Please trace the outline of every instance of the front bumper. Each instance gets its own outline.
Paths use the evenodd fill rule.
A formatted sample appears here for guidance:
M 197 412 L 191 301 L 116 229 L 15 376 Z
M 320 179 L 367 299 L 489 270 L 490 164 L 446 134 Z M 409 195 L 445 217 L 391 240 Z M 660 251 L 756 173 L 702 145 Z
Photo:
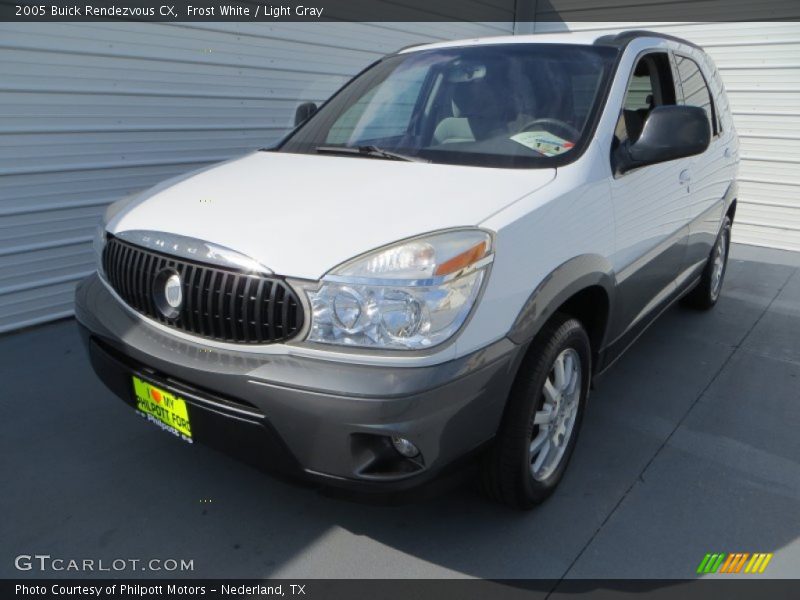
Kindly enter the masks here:
M 79 284 L 76 293 L 76 315 L 94 368 L 107 387 L 133 406 L 132 373 L 179 393 L 188 403 L 194 439 L 270 469 L 347 488 L 380 491 L 398 490 L 413 487 L 433 478 L 458 459 L 481 447 L 495 435 L 524 348 L 505 339 L 468 356 L 434 366 L 412 367 L 369 366 L 284 355 L 266 355 L 249 350 L 229 351 L 168 335 L 122 305 L 95 273 Z M 421 451 L 421 459 L 405 459 L 392 449 L 388 438 L 394 434 L 410 439 Z

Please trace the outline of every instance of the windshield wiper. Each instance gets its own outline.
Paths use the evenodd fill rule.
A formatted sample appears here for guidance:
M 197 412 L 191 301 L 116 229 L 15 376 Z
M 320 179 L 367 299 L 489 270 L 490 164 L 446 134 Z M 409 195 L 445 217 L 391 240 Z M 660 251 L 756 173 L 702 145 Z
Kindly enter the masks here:
M 430 162 L 429 160 L 418 157 L 403 154 L 383 149 L 373 145 L 363 145 L 359 146 L 319 146 L 314 149 L 317 153 L 345 154 L 356 155 L 366 157 L 370 157 L 413 162 Z

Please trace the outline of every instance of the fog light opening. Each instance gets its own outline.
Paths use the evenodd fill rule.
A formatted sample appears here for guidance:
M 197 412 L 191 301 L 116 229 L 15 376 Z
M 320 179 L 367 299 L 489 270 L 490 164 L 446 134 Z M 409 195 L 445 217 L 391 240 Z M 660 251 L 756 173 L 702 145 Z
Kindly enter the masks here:
M 405 438 L 397 436 L 392 436 L 391 439 L 392 445 L 399 454 L 407 458 L 414 458 L 420 455 L 420 451 L 412 442 Z

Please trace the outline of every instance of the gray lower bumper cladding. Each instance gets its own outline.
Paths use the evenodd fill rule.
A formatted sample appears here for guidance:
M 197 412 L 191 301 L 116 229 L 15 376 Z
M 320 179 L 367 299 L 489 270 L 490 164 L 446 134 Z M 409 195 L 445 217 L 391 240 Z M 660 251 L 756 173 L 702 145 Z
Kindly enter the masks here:
M 182 397 L 187 403 L 195 439 L 267 469 L 344 488 L 376 492 L 409 489 L 432 479 L 472 454 L 492 439 L 500 423 L 507 396 L 525 348 L 505 339 L 466 357 L 434 366 L 418 367 L 367 366 L 292 356 L 262 354 L 248 349 L 229 351 L 169 335 L 120 304 L 96 273 L 82 282 L 76 290 L 76 314 L 94 369 L 107 386 L 127 403 L 135 405 L 132 382 L 133 374 Z M 420 449 L 419 457 L 405 458 L 392 448 L 391 435 L 409 439 Z

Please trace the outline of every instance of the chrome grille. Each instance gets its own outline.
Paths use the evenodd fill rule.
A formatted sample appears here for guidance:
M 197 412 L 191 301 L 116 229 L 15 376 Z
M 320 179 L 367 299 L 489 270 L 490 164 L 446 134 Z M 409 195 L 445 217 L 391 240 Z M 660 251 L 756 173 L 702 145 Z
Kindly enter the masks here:
M 166 325 L 204 338 L 231 343 L 262 344 L 278 342 L 290 339 L 299 332 L 303 324 L 303 310 L 299 299 L 290 286 L 280 278 L 241 272 L 181 259 L 137 246 L 109 235 L 103 254 L 103 267 L 106 278 L 121 298 L 135 310 Z M 173 319 L 168 317 L 159 309 L 156 296 L 161 290 L 153 288 L 157 278 L 165 271 L 174 271 L 180 275 L 182 286 L 182 303 Z

